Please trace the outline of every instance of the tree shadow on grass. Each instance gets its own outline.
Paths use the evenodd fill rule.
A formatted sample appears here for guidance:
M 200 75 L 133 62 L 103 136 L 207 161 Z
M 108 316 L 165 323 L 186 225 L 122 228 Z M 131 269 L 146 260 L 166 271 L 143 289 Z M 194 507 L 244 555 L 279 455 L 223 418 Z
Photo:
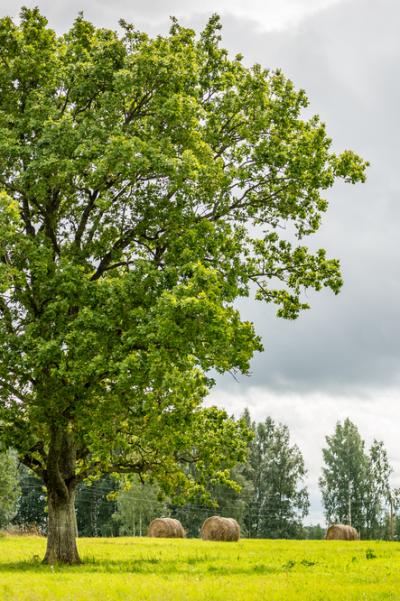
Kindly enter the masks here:
M 29 573 L 46 573 L 50 572 L 65 573 L 75 572 L 80 573 L 88 573 L 143 574 L 164 576 L 179 575 L 209 575 L 260 574 L 275 574 L 286 571 L 284 567 L 274 567 L 263 564 L 252 564 L 244 566 L 239 562 L 235 565 L 219 565 L 208 557 L 190 558 L 183 560 L 170 560 L 155 558 L 146 558 L 123 560 L 99 560 L 93 557 L 83 557 L 83 563 L 75 566 L 57 564 L 53 566 L 43 565 L 39 557 L 34 555 L 33 559 L 13 562 L 0 562 L 0 572 Z

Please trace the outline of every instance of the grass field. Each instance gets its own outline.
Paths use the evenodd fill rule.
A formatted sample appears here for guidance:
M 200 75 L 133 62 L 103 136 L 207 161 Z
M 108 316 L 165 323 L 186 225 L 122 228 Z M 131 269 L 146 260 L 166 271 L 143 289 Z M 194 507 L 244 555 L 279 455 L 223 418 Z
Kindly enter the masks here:
M 85 565 L 75 567 L 41 566 L 40 561 L 44 552 L 45 540 L 37 537 L 0 537 L 0 601 L 7 601 L 129 601 L 298 601 L 334 601 L 400 600 L 400 543 L 360 541 L 349 542 L 327 541 L 291 541 L 245 540 L 238 543 L 213 543 L 196 540 L 180 540 L 133 538 L 99 539 L 79 539 L 79 548 Z

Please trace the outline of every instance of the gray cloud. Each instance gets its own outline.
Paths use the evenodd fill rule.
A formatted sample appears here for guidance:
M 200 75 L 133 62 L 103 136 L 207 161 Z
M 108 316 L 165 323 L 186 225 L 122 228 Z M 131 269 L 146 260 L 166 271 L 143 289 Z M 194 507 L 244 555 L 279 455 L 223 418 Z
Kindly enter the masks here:
M 386 0 L 379 4 L 356 1 L 333 7 L 309 19 L 294 30 L 260 34 L 251 22 L 226 19 L 224 41 L 234 52 L 242 51 L 249 62 L 259 62 L 273 68 L 280 67 L 300 87 L 304 87 L 308 93 L 313 111 L 319 113 L 326 123 L 336 149 L 353 148 L 371 162 L 367 184 L 355 187 L 339 185 L 329 194 L 331 205 L 321 231 L 306 242 L 313 248 L 323 245 L 330 255 L 341 259 L 345 285 L 338 298 L 329 294 L 309 295 L 313 309 L 295 322 L 284 322 L 275 318 L 272 308 L 246 301 L 241 304 L 242 314 L 254 321 L 267 349 L 252 361 L 252 378 L 240 378 L 239 386 L 228 376 L 218 380 L 219 388 L 246 390 L 249 385 L 264 386 L 272 390 L 335 391 L 353 390 L 362 393 L 369 390 L 399 385 L 400 339 L 400 254 L 399 236 L 400 210 L 400 184 L 398 177 L 400 118 L 399 110 L 400 86 L 396 73 L 400 57 L 398 34 L 400 7 L 394 1 Z
M 400 136 L 400 83 L 397 76 L 400 53 L 398 33 L 400 22 L 400 6 L 392 0 L 372 3 L 355 1 L 331 8 L 309 19 L 296 28 L 276 33 L 258 34 L 254 23 L 225 19 L 225 43 L 235 52 L 243 52 L 248 63 L 257 62 L 272 68 L 280 67 L 298 86 L 307 89 L 313 111 L 319 113 L 326 123 L 336 149 L 353 148 L 371 162 L 367 184 L 355 187 L 339 185 L 329 194 L 331 205 L 321 230 L 309 243 L 311 247 L 324 246 L 330 255 L 340 257 L 345 283 L 338 298 L 328 293 L 310 295 L 312 309 L 293 323 L 275 319 L 273 308 L 245 301 L 241 303 L 242 315 L 254 321 L 264 341 L 265 352 L 254 357 L 251 377 L 239 377 L 239 384 L 230 375 L 219 379 L 211 400 L 237 414 L 247 405 L 255 419 L 262 420 L 268 415 L 289 425 L 293 439 L 302 448 L 309 471 L 308 481 L 311 497 L 310 522 L 323 521 L 318 484 L 322 461 L 321 452 L 325 435 L 333 431 L 335 422 L 349 416 L 359 427 L 369 445 L 374 437 L 385 441 L 394 470 L 393 485 L 400 485 L 400 458 L 396 425 L 399 421 L 400 371 L 400 251 L 399 236 L 400 214 L 400 183 L 398 175 Z
M 61 31 L 67 28 L 78 11 L 83 10 L 86 16 L 98 25 L 110 27 L 116 27 L 119 19 L 122 17 L 138 25 L 147 24 L 149 30 L 152 26 L 161 26 L 162 30 L 170 15 L 193 20 L 194 14 L 208 15 L 215 12 L 225 15 L 232 14 L 239 18 L 250 17 L 254 19 L 257 29 L 269 29 L 281 27 L 290 23 L 296 23 L 306 16 L 331 5 L 345 0 L 254 0 L 229 0 L 203 0 L 201 5 L 193 0 L 151 0 L 115 0 L 111 3 L 107 0 L 71 0 L 67 4 L 61 0 L 25 0 L 24 5 L 32 7 L 38 5 L 42 11 L 49 19 L 51 25 Z M 2 0 L 0 14 L 16 15 L 18 8 L 13 0 Z

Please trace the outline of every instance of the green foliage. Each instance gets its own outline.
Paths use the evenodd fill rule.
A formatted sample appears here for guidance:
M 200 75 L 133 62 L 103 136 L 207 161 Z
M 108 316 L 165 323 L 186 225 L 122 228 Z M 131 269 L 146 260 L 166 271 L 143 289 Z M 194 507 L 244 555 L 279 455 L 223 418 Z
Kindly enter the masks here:
M 209 511 L 207 517 L 216 513 L 220 515 L 236 519 L 240 525 L 241 529 L 241 535 L 245 537 L 249 536 L 246 525 L 246 516 L 253 497 L 253 483 L 247 479 L 245 475 L 247 462 L 245 462 L 234 467 L 231 472 L 231 477 L 238 486 L 236 490 L 226 486 L 218 486 L 216 490 L 211 493 L 216 502 L 216 511 Z
M 320 480 L 320 484 L 327 523 L 350 523 L 359 531 L 364 526 L 363 505 L 363 500 L 366 489 L 368 473 L 368 461 L 365 451 L 365 444 L 360 435 L 356 426 L 347 418 L 343 424 L 337 422 L 334 434 L 326 437 L 327 446 L 323 450 L 323 455 L 325 466 L 322 471 L 322 476 Z
M 253 488 L 252 495 L 246 509 L 244 521 L 249 537 L 266 538 L 291 538 L 303 536 L 301 523 L 304 516 L 308 514 L 309 503 L 308 492 L 302 483 L 306 473 L 303 457 L 299 448 L 295 445 L 290 445 L 290 435 L 287 426 L 275 423 L 271 418 L 267 418 L 264 423 L 251 424 L 256 436 L 250 445 L 250 452 L 248 462 L 244 467 L 243 474 L 251 483 Z M 250 422 L 250 417 L 247 411 L 246 418 Z
M 327 523 L 351 523 L 361 534 L 363 538 L 379 538 L 387 534 L 385 523 L 386 518 L 385 511 L 391 495 L 389 480 L 392 469 L 389 462 L 386 450 L 382 442 L 374 440 L 368 453 L 365 450 L 365 444 L 360 435 L 356 426 L 347 418 L 343 424 L 337 422 L 334 434 L 326 437 L 327 447 L 322 450 L 325 464 L 320 480 L 320 484 Z
M 20 492 L 18 477 L 17 460 L 14 452 L 8 451 L 10 452 L 0 452 L 0 528 L 6 527 L 17 512 L 17 505 Z
M 314 540 L 321 540 L 325 538 L 326 529 L 320 526 L 320 524 L 315 525 L 304 526 L 303 528 L 304 536 L 305 539 Z
M 77 524 L 79 536 L 90 537 L 109 536 L 113 536 L 118 533 L 118 529 L 113 521 L 112 517 L 117 505 L 113 493 L 118 487 L 118 483 L 109 476 L 106 476 L 90 484 L 82 483 L 77 487 L 75 504 L 76 510 Z
M 20 465 L 18 471 L 20 492 L 19 496 L 17 513 L 13 519 L 13 524 L 17 525 L 23 528 L 35 526 L 41 531 L 45 533 L 47 524 L 46 501 L 46 495 L 43 488 L 43 484 L 39 478 L 30 470 L 23 465 Z
M 116 509 L 112 517 L 114 521 L 118 526 L 119 534 L 123 536 L 139 536 L 146 535 L 149 524 L 156 517 L 166 516 L 170 513 L 166 508 L 166 503 L 159 499 L 160 492 L 157 485 L 148 483 L 141 483 L 138 478 L 135 478 L 130 488 L 126 490 L 122 489 L 117 495 Z
M 367 484 L 367 488 L 364 500 L 365 506 L 365 529 L 366 533 L 369 538 L 380 538 L 389 535 L 385 526 L 386 511 L 391 495 L 391 491 L 389 479 L 393 470 L 389 462 L 387 452 L 382 441 L 374 440 L 370 448 L 368 458 Z
M 229 482 L 229 466 L 244 459 L 249 435 L 244 423 L 231 420 L 223 410 L 201 407 L 212 383 L 209 369 L 248 371 L 250 358 L 262 346 L 251 323 L 241 320 L 233 301 L 257 288 L 257 299 L 276 304 L 279 316 L 294 319 L 305 307 L 304 290 L 327 287 L 338 293 L 341 283 L 338 261 L 281 236 L 289 224 L 297 240 L 316 231 L 327 205 L 323 195 L 338 177 L 353 183 L 364 180 L 365 162 L 349 150 L 336 156 L 319 117 L 303 118 L 308 98 L 280 73 L 243 65 L 239 56 L 232 60 L 219 44 L 219 19 L 213 16 L 200 36 L 173 21 L 169 36 L 152 38 L 123 22 L 123 35 L 95 27 L 79 15 L 66 35 L 56 36 L 38 10 L 23 8 L 17 24 L 9 18 L 0 19 L 0 420 L 2 437 L 17 450 L 21 461 L 37 473 L 60 499 L 81 480 L 113 472 L 152 473 L 168 493 L 199 494 L 207 487 Z M 196 482 L 180 468 L 185 461 L 196 461 Z
M 235 465 L 230 472 L 230 479 L 236 485 L 219 484 L 215 486 L 208 486 L 207 489 L 211 500 L 208 504 L 204 504 L 201 497 L 196 498 L 192 498 L 190 503 L 186 503 L 182 505 L 176 505 L 170 502 L 168 506 L 171 517 L 179 519 L 185 528 L 188 537 L 198 537 L 203 523 L 207 518 L 213 515 L 219 515 L 236 519 L 240 524 L 242 536 L 248 536 L 245 519 L 252 497 L 253 488 L 251 483 L 247 480 L 243 474 L 246 469 L 246 463 Z

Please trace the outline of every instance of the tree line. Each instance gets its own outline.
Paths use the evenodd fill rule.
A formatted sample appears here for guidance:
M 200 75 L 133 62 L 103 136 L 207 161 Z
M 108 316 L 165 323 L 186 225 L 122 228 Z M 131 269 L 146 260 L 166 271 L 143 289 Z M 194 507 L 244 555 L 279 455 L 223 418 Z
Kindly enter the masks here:
M 187 502 L 177 504 L 173 496 L 165 497 L 156 482 L 148 480 L 141 482 L 138 476 L 117 479 L 109 475 L 93 482 L 84 482 L 78 488 L 76 500 L 77 530 L 81 536 L 145 535 L 150 522 L 155 516 L 166 515 L 180 519 L 187 529 L 188 536 L 197 536 L 202 523 L 209 516 L 216 513 L 237 518 L 244 535 L 250 538 L 323 538 L 325 530 L 319 524 L 304 526 L 310 507 L 309 494 L 305 481 L 307 473 L 302 452 L 297 445 L 291 442 L 289 428 L 269 417 L 256 424 L 246 409 L 242 417 L 254 435 L 248 446 L 247 460 L 233 467 L 229 475 L 235 486 L 221 484 L 209 485 L 208 495 L 214 501 L 206 503 L 203 493 L 193 495 Z M 355 424 L 348 419 L 338 422 L 333 433 L 327 437 L 323 452 L 323 467 L 319 482 L 326 523 L 351 523 L 361 534 L 362 538 L 396 538 L 400 533 L 400 522 L 397 518 L 400 506 L 400 490 L 391 488 L 390 477 L 393 471 L 383 441 L 374 440 L 368 449 Z M 42 484 L 35 474 L 17 461 L 16 454 L 11 451 L 0 453 L 0 528 L 47 530 L 47 498 Z M 197 468 L 193 465 L 185 468 L 192 471 Z

